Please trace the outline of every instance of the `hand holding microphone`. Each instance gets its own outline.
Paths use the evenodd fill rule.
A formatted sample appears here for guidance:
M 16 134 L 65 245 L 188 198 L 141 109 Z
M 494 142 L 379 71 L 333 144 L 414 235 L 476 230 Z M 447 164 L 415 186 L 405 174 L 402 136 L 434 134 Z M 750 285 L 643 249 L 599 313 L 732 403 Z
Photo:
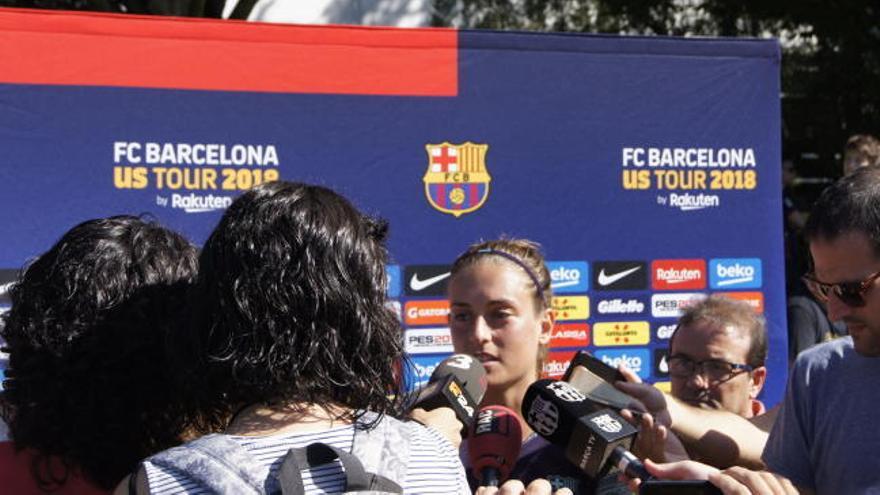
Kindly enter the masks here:
M 454 354 L 440 363 L 433 372 L 428 382 L 418 394 L 410 410 L 421 409 L 428 411 L 446 407 L 453 410 L 458 420 L 462 423 L 461 434 L 465 435 L 473 422 L 477 408 L 485 393 L 486 387 L 485 368 L 477 359 L 465 354 Z M 427 416 L 416 412 L 414 419 L 425 421 Z

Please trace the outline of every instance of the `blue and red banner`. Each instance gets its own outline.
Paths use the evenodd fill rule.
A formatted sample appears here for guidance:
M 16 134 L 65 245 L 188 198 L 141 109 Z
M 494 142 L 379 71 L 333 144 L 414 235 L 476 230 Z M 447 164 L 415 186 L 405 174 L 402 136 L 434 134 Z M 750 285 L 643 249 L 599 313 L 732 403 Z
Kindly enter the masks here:
M 782 396 L 787 366 L 780 179 L 779 46 L 771 40 L 687 39 L 268 24 L 0 9 L 0 208 L 0 273 L 7 274 L 50 246 L 64 230 L 87 218 L 146 211 L 200 243 L 238 192 L 275 178 L 323 183 L 351 198 L 360 208 L 389 219 L 394 266 L 389 270 L 409 349 L 425 373 L 450 350 L 442 300 L 450 262 L 470 243 L 504 234 L 539 240 L 552 264 L 558 325 L 545 372 L 557 375 L 574 349 L 585 347 L 610 364 L 626 363 L 649 381 L 667 382 L 664 353 L 676 318 L 684 305 L 717 292 L 745 300 L 767 316 L 770 332 L 770 370 L 764 398 L 771 405 Z

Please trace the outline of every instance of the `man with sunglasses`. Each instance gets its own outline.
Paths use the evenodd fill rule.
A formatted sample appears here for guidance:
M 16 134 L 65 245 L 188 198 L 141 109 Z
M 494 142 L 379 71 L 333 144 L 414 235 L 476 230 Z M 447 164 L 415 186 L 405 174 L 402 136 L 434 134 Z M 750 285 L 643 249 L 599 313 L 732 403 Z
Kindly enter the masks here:
M 876 450 L 880 442 L 880 430 L 873 425 L 880 403 L 880 309 L 880 255 L 880 167 L 864 167 L 843 178 L 824 191 L 815 205 L 805 229 L 814 269 L 803 279 L 817 299 L 825 303 L 830 320 L 843 320 L 850 336 L 819 345 L 801 353 L 792 369 L 784 401 L 764 450 L 763 459 L 770 469 L 789 478 L 805 492 L 830 493 L 880 493 L 880 473 Z
M 746 303 L 718 295 L 714 295 L 688 308 L 682 316 L 670 342 L 670 354 L 668 361 L 672 396 L 688 404 L 701 408 L 725 410 L 746 418 L 763 413 L 764 406 L 757 398 L 765 382 L 766 370 L 764 363 L 767 353 L 767 340 L 764 319 Z

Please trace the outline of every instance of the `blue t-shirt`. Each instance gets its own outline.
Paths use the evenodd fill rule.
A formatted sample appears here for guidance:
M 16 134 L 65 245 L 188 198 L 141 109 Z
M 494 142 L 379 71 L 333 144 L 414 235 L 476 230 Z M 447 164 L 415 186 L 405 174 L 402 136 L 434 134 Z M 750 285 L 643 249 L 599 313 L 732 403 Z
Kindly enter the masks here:
M 798 358 L 791 373 L 782 408 L 771 432 L 762 457 L 770 470 L 788 477 L 797 486 L 813 489 L 819 494 L 880 494 L 880 430 L 877 426 L 878 407 L 880 403 L 880 358 L 862 356 L 855 352 L 851 337 L 845 337 L 815 347 L 803 352 Z

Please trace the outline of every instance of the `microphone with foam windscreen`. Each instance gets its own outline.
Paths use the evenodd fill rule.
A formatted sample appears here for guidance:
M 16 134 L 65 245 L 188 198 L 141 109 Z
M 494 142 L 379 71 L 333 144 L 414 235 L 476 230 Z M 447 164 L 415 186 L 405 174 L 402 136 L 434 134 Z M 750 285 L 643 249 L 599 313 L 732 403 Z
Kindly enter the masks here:
M 481 486 L 499 486 L 509 475 L 519 456 L 522 443 L 522 428 L 518 417 L 515 412 L 506 407 L 497 405 L 483 407 L 479 411 L 470 432 L 467 446 L 468 454 L 472 469 Z
M 564 449 L 566 458 L 591 478 L 597 479 L 608 473 L 612 466 L 616 466 L 628 476 L 645 480 L 651 476 L 642 464 L 630 451 L 638 430 L 615 412 L 591 401 L 581 392 L 566 382 L 545 379 L 532 384 L 526 393 L 522 407 L 524 418 L 533 430 L 554 444 Z
M 486 370 L 480 361 L 473 357 L 465 354 L 454 354 L 440 363 L 435 369 L 426 385 L 418 394 L 411 408 L 422 408 L 426 410 L 431 410 L 443 407 L 449 407 L 455 411 L 457 418 L 464 424 L 463 435 L 471 427 L 477 408 L 485 393 L 486 387 Z

